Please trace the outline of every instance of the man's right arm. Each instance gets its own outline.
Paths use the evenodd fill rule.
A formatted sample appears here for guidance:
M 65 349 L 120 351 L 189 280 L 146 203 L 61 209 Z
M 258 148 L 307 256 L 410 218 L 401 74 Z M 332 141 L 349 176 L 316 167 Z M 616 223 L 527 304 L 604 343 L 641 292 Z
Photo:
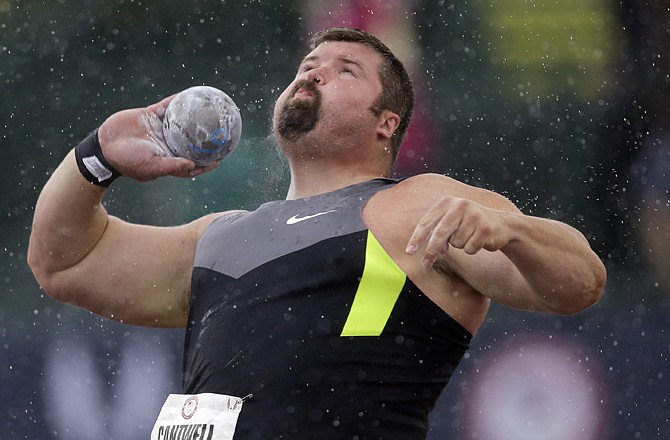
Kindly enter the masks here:
M 200 234 L 219 214 L 209 215 L 183 226 L 159 227 L 131 224 L 109 215 L 101 203 L 107 188 L 92 184 L 81 175 L 75 159 L 74 152 L 70 152 L 45 185 L 36 205 L 28 253 L 29 264 L 38 282 L 48 294 L 59 300 L 85 308 L 99 315 L 130 324 L 165 327 L 185 326 L 187 318 L 191 272 L 195 247 Z M 149 107 L 123 111 L 112 116 L 99 128 L 100 142 L 106 158 L 120 172 L 137 180 L 149 180 L 165 175 L 187 176 L 210 170 L 196 168 L 192 162 L 177 158 L 161 157 L 152 142 L 162 142 L 159 127 L 168 99 Z

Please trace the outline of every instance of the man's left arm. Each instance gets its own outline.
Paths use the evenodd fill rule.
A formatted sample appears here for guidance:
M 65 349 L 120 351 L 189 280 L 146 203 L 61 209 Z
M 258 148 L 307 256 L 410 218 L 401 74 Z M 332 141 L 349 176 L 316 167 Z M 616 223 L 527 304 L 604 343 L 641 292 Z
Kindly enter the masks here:
M 604 266 L 583 235 L 571 226 L 557 221 L 524 215 L 504 197 L 491 193 L 480 203 L 462 198 L 444 196 L 423 216 L 408 243 L 407 252 L 413 254 L 423 248 L 423 265 L 430 268 L 441 259 L 457 274 L 482 294 L 508 307 L 562 314 L 572 314 L 587 308 L 599 299 L 604 289 L 606 274 Z

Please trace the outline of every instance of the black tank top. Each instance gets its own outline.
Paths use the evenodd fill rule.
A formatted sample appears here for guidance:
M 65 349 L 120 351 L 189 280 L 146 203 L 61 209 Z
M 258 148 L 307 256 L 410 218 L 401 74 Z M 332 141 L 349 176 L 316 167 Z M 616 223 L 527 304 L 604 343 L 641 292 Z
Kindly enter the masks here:
M 377 179 L 313 197 L 266 203 L 253 212 L 221 217 L 211 224 L 198 242 L 193 270 L 191 304 L 185 344 L 183 386 L 184 393 L 218 393 L 241 397 L 254 394 L 242 407 L 234 439 L 359 439 L 424 439 L 427 434 L 427 416 L 467 348 L 472 335 L 427 298 L 396 266 L 361 220 L 361 209 L 375 193 L 396 183 L 392 180 Z

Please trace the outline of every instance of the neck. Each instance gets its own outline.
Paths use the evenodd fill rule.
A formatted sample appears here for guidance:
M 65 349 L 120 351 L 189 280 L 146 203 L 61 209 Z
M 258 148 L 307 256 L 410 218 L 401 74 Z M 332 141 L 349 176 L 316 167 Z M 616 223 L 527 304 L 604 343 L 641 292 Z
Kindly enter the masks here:
M 294 199 L 308 197 L 329 192 L 355 184 L 381 177 L 388 177 L 387 173 L 369 166 L 365 167 L 360 164 L 344 164 L 340 163 L 336 164 L 314 159 L 309 159 L 306 164 L 305 161 L 289 161 L 291 172 L 291 182 L 286 199 Z
M 377 178 L 388 176 L 390 155 L 385 156 L 382 152 L 389 151 L 384 144 L 384 140 L 372 135 L 360 134 L 360 130 L 355 130 L 348 136 L 339 132 L 335 137 L 332 132 L 323 133 L 318 130 L 313 131 L 302 136 L 299 140 L 291 141 L 278 137 L 279 145 L 288 160 L 291 173 L 291 182 L 286 199 L 302 198 L 333 191 L 354 184 Z M 322 139 L 329 139 L 325 144 Z

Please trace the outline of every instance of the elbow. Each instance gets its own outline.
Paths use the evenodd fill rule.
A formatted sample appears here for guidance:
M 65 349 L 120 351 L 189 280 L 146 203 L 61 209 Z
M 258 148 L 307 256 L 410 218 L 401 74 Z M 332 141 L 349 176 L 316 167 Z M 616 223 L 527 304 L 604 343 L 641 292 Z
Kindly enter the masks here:
M 44 292 L 51 296 L 50 292 L 54 290 L 50 286 L 53 274 L 48 271 L 47 266 L 39 255 L 39 254 L 35 252 L 33 247 L 29 246 L 27 258 L 27 263 L 35 279 Z
M 35 279 L 44 293 L 59 302 L 70 303 L 74 302 L 71 292 L 71 287 L 67 283 L 66 270 L 58 266 L 59 258 L 52 252 L 39 245 L 37 240 L 31 237 L 28 248 L 27 255 L 27 264 L 31 271 Z
M 603 263 L 598 259 L 591 273 L 591 283 L 585 283 L 582 295 L 584 305 L 577 311 L 582 311 L 594 305 L 601 299 L 605 289 L 607 277 L 606 269 Z
M 41 270 L 39 266 L 34 266 L 30 265 L 34 277 L 40 287 L 45 294 L 57 301 L 67 303 L 72 302 L 68 298 L 67 291 L 60 286 L 58 286 L 57 278 L 58 278 L 56 274 L 49 273 Z
M 591 271 L 591 276 L 585 276 L 581 278 L 581 282 L 569 290 L 569 294 L 561 301 L 557 301 L 548 305 L 551 313 L 567 316 L 574 315 L 583 311 L 594 305 L 601 299 L 605 289 L 606 281 L 606 269 L 598 260 L 599 264 Z
M 68 293 L 69 291 L 63 283 L 63 276 L 58 272 L 50 270 L 48 264 L 36 254 L 29 249 L 27 261 L 28 265 L 32 272 L 35 279 L 44 293 L 57 301 L 67 303 L 73 303 L 74 301 Z
M 41 289 L 44 293 L 55 301 L 77 307 L 80 307 L 91 311 L 93 310 L 88 307 L 86 293 L 83 286 L 72 282 L 67 273 L 59 273 L 47 274 L 43 273 L 35 277 Z
M 31 237 L 28 248 L 27 255 L 27 263 L 35 279 L 43 290 L 49 292 L 47 290 L 53 275 L 53 271 L 49 269 L 48 259 L 43 252 L 40 252 L 35 244 L 35 240 Z
M 606 268 L 602 262 L 598 259 L 598 265 L 594 273 L 594 283 L 593 294 L 594 300 L 591 306 L 600 300 L 604 292 L 606 286 L 607 276 Z
M 602 290 L 589 290 L 581 293 L 565 303 L 560 305 L 555 305 L 551 307 L 550 312 L 558 315 L 567 316 L 575 315 L 586 310 L 597 303 L 600 299 L 602 295 Z

